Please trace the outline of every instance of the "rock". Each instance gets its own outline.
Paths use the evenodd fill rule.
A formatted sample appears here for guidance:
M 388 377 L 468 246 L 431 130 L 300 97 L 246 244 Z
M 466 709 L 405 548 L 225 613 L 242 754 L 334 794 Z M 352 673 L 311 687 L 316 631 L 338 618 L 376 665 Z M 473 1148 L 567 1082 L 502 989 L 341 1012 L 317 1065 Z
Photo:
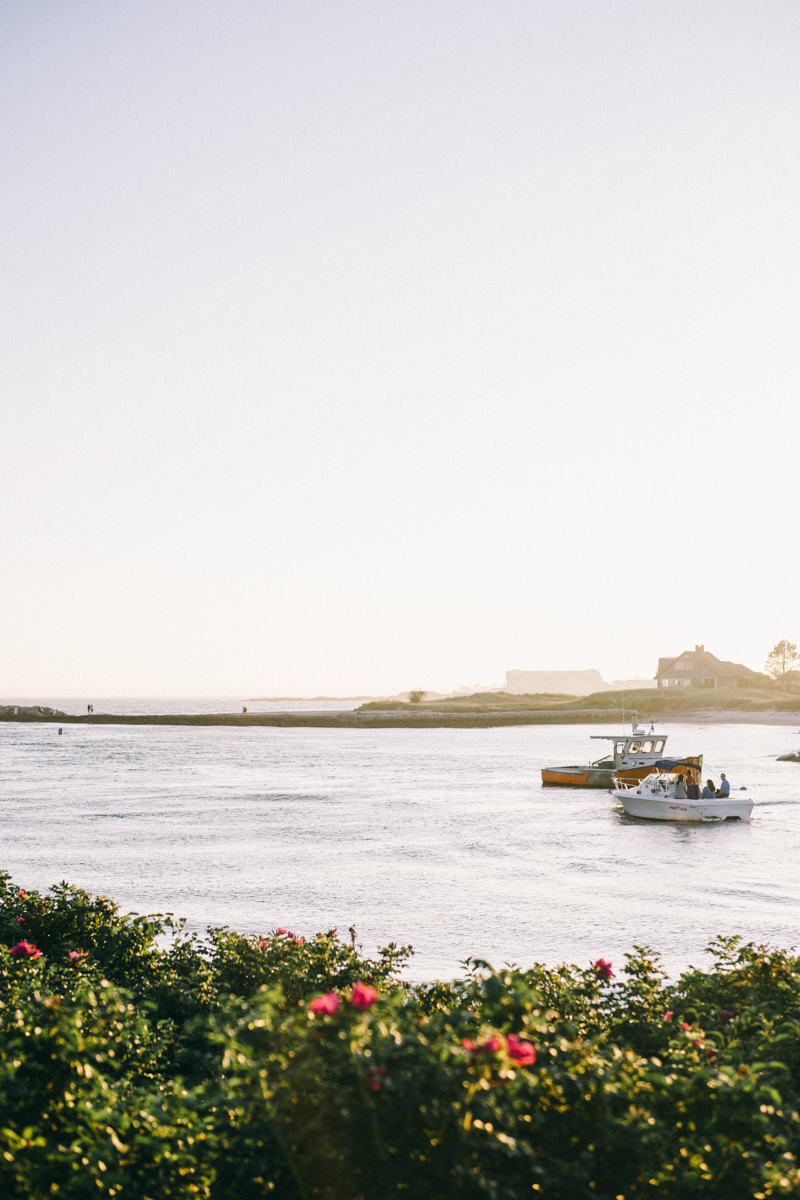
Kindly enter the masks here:
M 800 752 L 793 752 L 795 753 L 790 753 L 780 756 L 778 756 L 777 761 L 800 762 Z
M 20 721 L 43 720 L 53 720 L 66 718 L 66 714 L 60 710 L 56 710 L 45 706 L 34 706 L 6 705 L 0 707 L 0 720 L 15 720 Z

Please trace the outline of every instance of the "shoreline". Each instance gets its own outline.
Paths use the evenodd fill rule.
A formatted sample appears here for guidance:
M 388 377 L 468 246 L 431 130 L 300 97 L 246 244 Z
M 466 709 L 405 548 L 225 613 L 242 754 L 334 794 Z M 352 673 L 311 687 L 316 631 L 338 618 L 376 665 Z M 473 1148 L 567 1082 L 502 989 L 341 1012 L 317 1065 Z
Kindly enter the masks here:
M 69 714 L 41 706 L 0 712 L 0 721 L 7 723 L 42 723 L 66 725 L 152 725 L 161 726 L 298 727 L 356 729 L 395 728 L 482 728 L 523 725 L 616 724 L 622 720 L 622 709 L 534 710 L 471 712 L 442 712 L 423 710 L 413 714 L 386 710 L 303 713 L 293 712 L 233 714 Z M 679 713 L 650 714 L 643 725 L 652 721 L 660 725 L 683 724 L 755 724 L 792 727 L 800 726 L 800 712 L 775 710 L 749 711 L 725 709 L 706 709 Z

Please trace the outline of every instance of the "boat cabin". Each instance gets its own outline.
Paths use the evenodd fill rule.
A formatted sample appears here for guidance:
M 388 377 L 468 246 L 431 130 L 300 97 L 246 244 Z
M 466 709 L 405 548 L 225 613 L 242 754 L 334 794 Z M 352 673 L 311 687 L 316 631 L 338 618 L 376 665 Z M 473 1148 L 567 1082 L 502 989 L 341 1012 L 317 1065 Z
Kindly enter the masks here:
M 665 735 L 645 734 L 640 730 L 631 735 L 591 735 L 593 740 L 607 740 L 612 742 L 611 753 L 591 765 L 594 767 L 619 770 L 641 766 L 654 766 L 657 760 L 664 757 L 664 749 L 667 738 Z

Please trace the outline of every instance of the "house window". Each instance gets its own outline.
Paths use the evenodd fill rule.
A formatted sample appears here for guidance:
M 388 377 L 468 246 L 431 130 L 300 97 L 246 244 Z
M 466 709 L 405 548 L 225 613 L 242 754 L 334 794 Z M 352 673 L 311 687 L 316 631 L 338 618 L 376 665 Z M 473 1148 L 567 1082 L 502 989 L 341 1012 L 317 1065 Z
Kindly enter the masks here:
M 708 687 L 712 688 L 715 687 L 717 682 L 715 676 L 710 678 L 704 678 L 702 682 L 704 687 Z

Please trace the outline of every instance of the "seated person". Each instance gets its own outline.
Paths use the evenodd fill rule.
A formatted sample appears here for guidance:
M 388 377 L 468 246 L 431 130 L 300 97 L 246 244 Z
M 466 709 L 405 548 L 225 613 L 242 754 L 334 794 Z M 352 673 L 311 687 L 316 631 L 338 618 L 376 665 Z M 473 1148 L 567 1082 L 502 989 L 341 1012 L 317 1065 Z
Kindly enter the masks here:
M 728 798 L 730 794 L 730 784 L 726 777 L 725 773 L 721 773 L 721 782 L 719 788 L 716 792 L 716 798 Z
M 715 798 L 716 794 L 714 783 L 712 779 L 707 779 L 706 784 L 701 794 L 701 798 L 706 799 Z
M 683 775 L 679 775 L 675 788 L 675 798 L 686 798 L 687 793 L 685 780 Z

